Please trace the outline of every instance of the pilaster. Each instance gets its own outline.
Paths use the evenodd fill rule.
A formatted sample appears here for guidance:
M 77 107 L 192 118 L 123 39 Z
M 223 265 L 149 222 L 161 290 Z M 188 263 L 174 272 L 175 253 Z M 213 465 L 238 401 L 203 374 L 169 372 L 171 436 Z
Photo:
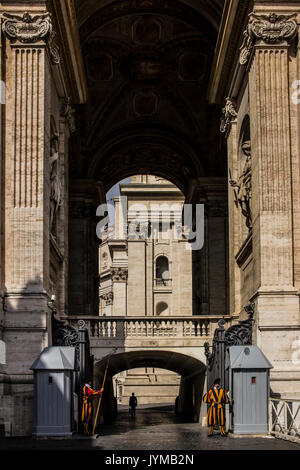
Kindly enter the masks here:
M 4 228 L 5 257 L 4 262 L 4 280 L 6 288 L 4 303 L 5 316 L 4 321 L 4 339 L 7 351 L 7 379 L 11 385 L 11 394 L 4 397 L 6 413 L 5 423 L 9 433 L 14 435 L 31 433 L 33 378 L 29 369 L 34 359 L 48 343 L 48 328 L 49 311 L 47 306 L 49 282 L 49 201 L 50 197 L 49 164 L 48 159 L 50 155 L 50 119 L 51 97 L 50 89 L 51 65 L 58 58 L 51 18 L 47 12 L 32 15 L 26 11 L 23 16 L 3 13 L 2 30 L 6 39 L 6 104 L 4 158 L 5 195 Z M 22 399 L 19 395 L 25 379 L 27 385 Z M 17 418 L 17 408 L 23 415 L 21 422 Z M 30 342 L 27 341 L 30 330 Z
M 292 204 L 292 173 L 291 130 L 289 80 L 291 51 L 298 28 L 294 15 L 278 15 L 274 13 L 257 15 L 253 13 L 250 18 L 240 59 L 242 64 L 249 64 L 249 81 L 252 167 L 252 193 L 254 294 L 252 299 L 256 304 L 256 343 L 261 347 L 274 366 L 271 377 L 279 374 L 282 380 L 288 371 L 299 378 L 291 361 L 292 353 L 292 344 L 295 337 L 295 332 L 299 327 L 299 298 L 294 279 Z M 275 391 L 280 389 L 277 376 L 277 383 L 273 384 Z

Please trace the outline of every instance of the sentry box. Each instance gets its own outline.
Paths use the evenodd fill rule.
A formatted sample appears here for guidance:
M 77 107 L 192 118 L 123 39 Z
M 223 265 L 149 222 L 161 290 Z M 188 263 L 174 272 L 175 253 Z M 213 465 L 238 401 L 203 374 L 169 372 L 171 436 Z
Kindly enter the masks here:
M 39 357 L 34 363 L 30 369 L 34 371 L 35 395 L 35 423 L 33 433 L 33 437 L 67 437 L 72 435 L 73 387 L 73 374 L 75 367 L 75 347 L 48 347 L 43 350 Z
M 268 406 L 270 390 L 269 379 L 269 371 L 273 367 L 261 350 L 256 346 L 232 346 L 227 349 L 225 366 L 226 372 L 226 381 L 228 385 L 230 402 L 232 404 L 230 416 L 230 428 L 234 434 L 268 434 Z

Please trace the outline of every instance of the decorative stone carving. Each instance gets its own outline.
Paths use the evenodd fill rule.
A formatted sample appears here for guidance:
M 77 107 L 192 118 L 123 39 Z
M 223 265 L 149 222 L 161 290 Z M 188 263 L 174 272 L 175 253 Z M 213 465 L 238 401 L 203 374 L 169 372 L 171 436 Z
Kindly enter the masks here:
M 243 171 L 238 180 L 237 181 L 230 179 L 229 183 L 234 189 L 235 197 L 235 201 L 236 207 L 240 207 L 243 215 L 246 219 L 246 225 L 249 230 L 253 229 L 252 228 L 252 214 L 251 209 L 252 187 L 252 177 L 251 154 L 251 141 L 245 141 L 242 146 L 243 153 L 246 157 L 246 160 Z
M 113 282 L 123 282 L 127 280 L 128 274 L 128 270 L 129 269 L 117 267 L 119 268 L 112 268 L 111 270 L 111 274 Z
M 237 113 L 235 107 L 235 102 L 232 98 L 228 97 L 227 96 L 225 106 L 222 110 L 223 115 L 221 119 L 221 123 L 220 130 L 223 134 L 224 132 L 226 136 L 227 137 L 230 131 L 232 122 L 234 122 L 235 121 L 237 117 Z
M 54 64 L 59 64 L 60 62 L 59 47 L 56 40 L 57 35 L 53 30 L 50 12 L 42 15 L 33 16 L 26 12 L 23 16 L 13 15 L 4 12 L 4 18 L 6 18 L 3 23 L 2 30 L 11 41 L 19 41 L 26 44 L 33 44 L 39 41 L 44 40 L 48 45 L 50 55 L 51 59 Z
M 44 14 L 42 15 L 32 16 L 27 12 L 22 16 L 12 15 L 4 12 L 4 18 L 6 18 L 3 23 L 3 31 L 7 36 L 11 40 L 19 40 L 19 41 L 27 44 L 37 42 L 41 40 L 47 40 L 50 36 L 52 32 L 52 28 L 51 17 L 49 13 Z
M 267 44 L 276 44 L 285 42 L 289 44 L 295 37 L 297 33 L 297 24 L 295 20 L 296 14 L 286 15 L 278 15 L 274 12 L 268 15 L 259 15 L 252 13 L 249 16 L 249 21 L 248 26 L 244 33 L 244 40 L 241 47 L 240 60 L 240 64 L 243 65 L 247 64 L 252 50 L 256 40 L 260 40 Z
M 74 133 L 76 130 L 74 112 L 75 114 L 75 111 L 73 107 L 72 109 L 70 97 L 66 98 L 62 101 L 61 112 L 61 116 L 65 117 L 68 123 L 69 128 L 71 133 Z
M 105 301 L 106 305 L 112 305 L 113 303 L 113 292 L 109 292 L 104 294 L 103 294 L 99 297 L 101 298 Z
M 58 46 L 56 38 L 57 38 L 57 35 L 55 31 L 52 31 L 49 37 L 48 46 L 51 59 L 54 64 L 59 64 L 60 62 L 59 46 Z
M 62 186 L 59 175 L 58 166 L 59 153 L 58 149 L 59 141 L 59 136 L 56 132 L 51 139 L 51 154 L 49 159 L 51 168 L 50 173 L 50 182 L 51 186 L 50 193 L 50 230 L 52 230 L 54 225 L 54 221 L 58 210 L 62 203 Z

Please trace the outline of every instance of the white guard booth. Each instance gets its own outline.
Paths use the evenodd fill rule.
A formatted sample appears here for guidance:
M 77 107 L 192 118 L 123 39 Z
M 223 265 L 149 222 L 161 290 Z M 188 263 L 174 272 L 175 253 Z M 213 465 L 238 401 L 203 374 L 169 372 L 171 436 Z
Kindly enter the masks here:
M 75 367 L 75 347 L 48 347 L 43 350 L 39 357 L 34 363 L 31 368 L 34 372 L 35 394 L 35 422 L 33 432 L 33 437 L 66 437 L 72 435 L 73 395 L 73 375 Z
M 270 387 L 269 382 L 269 370 L 273 367 L 261 350 L 256 346 L 232 346 L 227 349 L 226 356 L 226 363 L 225 367 L 229 389 L 229 397 L 232 404 L 230 418 L 230 428 L 234 434 L 268 434 L 268 413 L 269 391 Z

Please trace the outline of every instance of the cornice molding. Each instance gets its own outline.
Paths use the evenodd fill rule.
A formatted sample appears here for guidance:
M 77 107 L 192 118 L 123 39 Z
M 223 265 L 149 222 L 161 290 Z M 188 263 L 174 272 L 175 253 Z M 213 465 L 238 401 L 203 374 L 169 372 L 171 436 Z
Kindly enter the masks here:
M 220 27 L 213 65 L 212 67 L 208 97 L 211 104 L 217 104 L 221 105 L 226 97 L 230 94 L 230 87 L 235 70 L 235 64 L 238 60 L 237 52 L 240 46 L 243 35 L 248 19 L 248 15 L 253 4 L 253 0 L 225 0 L 223 15 Z
M 62 65 L 68 86 L 69 90 L 65 93 L 70 96 L 73 103 L 78 104 L 82 104 L 86 102 L 87 98 L 87 83 L 85 69 L 83 62 L 78 28 L 76 19 L 76 15 L 73 0 L 53 0 L 48 2 L 49 10 L 53 13 L 52 17 L 57 31 L 57 35 L 60 41 L 61 47 Z

